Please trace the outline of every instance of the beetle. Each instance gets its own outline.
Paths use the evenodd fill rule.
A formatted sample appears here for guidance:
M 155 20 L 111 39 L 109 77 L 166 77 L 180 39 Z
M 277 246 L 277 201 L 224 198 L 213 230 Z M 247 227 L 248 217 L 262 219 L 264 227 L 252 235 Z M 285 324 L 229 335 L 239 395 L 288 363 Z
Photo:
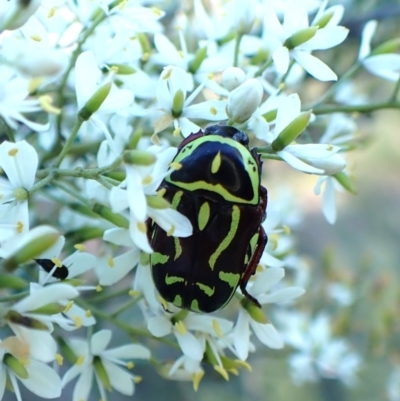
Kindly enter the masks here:
M 164 179 L 160 186 L 164 198 L 170 202 L 172 207 L 187 217 L 193 225 L 193 234 L 185 238 L 171 237 L 153 221 L 149 227 L 148 233 L 153 252 L 150 257 L 152 276 L 156 287 L 163 298 L 178 307 L 198 312 L 209 313 L 224 307 L 231 299 L 239 286 L 244 295 L 259 307 L 259 302 L 246 291 L 246 286 L 250 278 L 255 272 L 267 242 L 267 236 L 261 224 L 266 217 L 267 191 L 261 184 L 261 175 L 262 163 L 255 149 L 250 150 L 248 146 L 249 139 L 245 133 L 234 127 L 218 124 L 191 134 L 179 145 L 177 154 L 173 161 L 182 166 Z

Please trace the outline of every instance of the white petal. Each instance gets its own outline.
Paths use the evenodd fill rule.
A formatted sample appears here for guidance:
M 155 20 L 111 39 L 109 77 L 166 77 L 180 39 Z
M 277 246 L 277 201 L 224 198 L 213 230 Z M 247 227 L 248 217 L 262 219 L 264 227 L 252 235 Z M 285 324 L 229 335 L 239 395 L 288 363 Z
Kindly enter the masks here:
M 156 337 L 163 337 L 171 333 L 172 327 L 171 323 L 168 319 L 163 316 L 154 316 L 156 317 L 149 318 L 147 323 L 147 327 L 151 334 L 155 336 Z
M 233 344 L 237 353 L 238 357 L 242 360 L 246 360 L 248 356 L 249 350 L 249 342 L 250 336 L 249 319 L 247 313 L 241 309 L 239 310 L 238 319 L 234 331 Z
M 113 187 L 110 192 L 110 202 L 112 210 L 114 213 L 118 213 L 128 208 L 129 207 L 129 203 L 128 199 L 127 192 L 126 190 L 119 187 Z
M 186 138 L 188 136 L 192 133 L 198 132 L 198 131 L 202 128 L 188 119 L 189 118 L 184 117 L 180 117 L 178 121 L 178 125 L 181 130 L 181 132 L 182 136 Z
M 128 89 L 119 89 L 113 84 L 109 93 L 107 97 L 101 105 L 98 112 L 104 113 L 108 113 L 122 110 L 128 108 L 132 104 L 134 100 L 134 96 L 132 91 Z
M 145 347 L 139 344 L 130 344 L 126 345 L 107 350 L 104 351 L 102 355 L 104 357 L 118 359 L 129 359 L 134 358 L 145 359 L 149 359 L 151 355 L 149 350 Z
M 135 245 L 141 249 L 143 251 L 147 253 L 152 253 L 153 251 L 151 247 L 148 239 L 147 232 L 142 232 L 138 225 L 139 224 L 141 225 L 146 223 L 142 222 L 139 222 L 139 223 L 135 220 L 133 216 L 131 216 L 131 220 L 129 230 L 131 237 L 131 238 Z
M 126 167 L 127 179 L 126 177 L 127 186 L 128 200 L 131 213 L 133 213 L 136 219 L 143 222 L 146 218 L 147 205 L 142 183 L 142 178 L 138 170 L 133 166 L 127 165 Z
M 3 372 L 4 367 L 2 365 L 2 368 L 0 368 L 0 400 L 3 400 L 4 391 L 5 391 L 7 375 Z
M 140 250 L 136 248 L 114 258 L 113 259 L 114 263 L 112 267 L 105 263 L 102 269 L 98 268 L 97 273 L 99 277 L 99 281 L 100 285 L 106 285 L 106 286 L 114 284 L 119 281 L 124 277 L 136 266 L 139 261 L 140 254 Z
M 43 363 L 34 360 L 30 360 L 30 363 L 25 367 L 29 375 L 30 376 L 26 379 L 19 378 L 26 388 L 32 392 L 40 397 L 47 399 L 56 398 L 61 395 L 61 380 L 57 373 L 51 368 Z
M 66 371 L 61 381 L 62 387 L 65 387 L 66 385 L 80 374 L 84 368 L 84 366 L 82 365 L 77 365 L 75 364 Z
M 262 295 L 258 296 L 257 299 L 258 300 L 260 304 L 284 302 L 298 297 L 304 294 L 305 290 L 301 287 L 288 287 L 290 288 L 286 288 L 278 290 L 270 294 Z
M 324 170 L 313 167 L 308 164 L 305 163 L 290 153 L 284 150 L 276 153 L 291 166 L 296 169 L 307 173 L 314 174 L 323 174 Z
M 251 320 L 250 324 L 255 334 L 262 343 L 267 346 L 274 349 L 278 349 L 283 348 L 283 343 L 281 337 L 272 324 L 261 324 Z
M 98 88 L 101 73 L 98 67 L 96 59 L 91 51 L 87 51 L 80 54 L 77 59 L 75 66 L 75 83 L 78 106 L 81 109 L 89 99 L 95 92 Z
M 361 43 L 358 57 L 359 59 L 363 59 L 364 58 L 370 54 L 371 50 L 370 44 L 373 36 L 376 30 L 377 25 L 377 21 L 375 20 L 371 20 L 367 22 L 367 23 L 364 27 L 362 34 Z
M 112 388 L 113 388 L 122 394 L 129 396 L 129 395 L 133 395 L 134 391 L 134 384 L 133 380 L 132 375 L 123 369 L 116 365 L 106 360 L 102 359 L 102 362 L 107 374 L 111 384 Z
M 275 50 L 272 56 L 277 72 L 281 74 L 285 74 L 287 72 L 289 65 L 290 59 L 288 47 L 282 46 Z
M 56 302 L 60 300 L 71 299 L 76 297 L 80 294 L 75 288 L 70 285 L 66 284 L 52 284 L 42 288 L 36 291 L 25 298 L 18 302 L 13 306 L 13 310 L 22 313 L 28 311 L 37 309 L 52 302 Z
M 250 288 L 251 294 L 256 297 L 259 295 L 264 293 L 274 286 L 283 278 L 285 274 L 285 269 L 278 267 L 271 267 L 266 269 L 262 272 L 256 275 L 256 279 L 253 284 Z
M 174 334 L 183 353 L 184 354 L 192 358 L 197 361 L 201 361 L 203 357 L 204 352 L 204 348 L 202 346 L 200 342 L 192 333 L 188 332 L 184 335 L 179 334 L 175 329 Z
M 268 267 L 283 267 L 285 264 L 282 260 L 278 259 L 266 252 L 264 252 L 260 260 L 260 262 Z
M 170 208 L 166 209 L 154 209 L 149 207 L 148 210 L 149 215 L 164 231 L 168 232 L 173 225 L 175 229 L 173 233 L 173 237 L 187 237 L 192 235 L 193 229 L 190 220 L 185 216 L 175 210 Z
M 28 190 L 33 186 L 35 180 L 35 176 L 38 165 L 38 156 L 35 149 L 25 141 L 20 141 L 15 143 L 4 141 L 0 146 L 0 165 L 6 174 L 9 180 L 14 187 L 22 187 Z
M 296 50 L 293 54 L 296 61 L 311 75 L 317 79 L 324 81 L 337 81 L 337 75 L 324 63 L 320 60 L 314 56 L 306 52 L 300 50 Z
M 57 350 L 57 345 L 54 339 L 51 334 L 47 331 L 43 330 L 36 330 L 28 328 L 24 326 L 10 323 L 9 326 L 13 330 L 17 337 L 21 342 L 25 344 L 29 344 L 30 354 L 31 357 L 41 362 L 49 362 L 54 361 Z
M 277 112 L 277 116 L 275 122 L 275 127 L 274 131 L 276 136 L 291 122 L 300 114 L 301 108 L 301 102 L 299 96 L 296 94 L 291 94 L 281 101 L 278 107 Z
M 211 100 L 194 104 L 193 104 L 185 108 L 184 112 L 184 116 L 190 119 L 204 119 L 210 121 L 220 121 L 226 119 L 227 117 L 225 110 L 226 108 L 226 100 Z
M 104 329 L 99 331 L 94 334 L 93 335 L 91 339 L 91 353 L 94 355 L 100 355 L 106 348 L 111 340 L 112 334 L 111 330 L 108 330 Z
M 374 56 L 368 57 L 363 60 L 363 64 L 366 69 L 371 73 L 386 79 L 394 81 L 398 81 L 400 70 L 400 54 L 381 54 Z
M 189 314 L 186 318 L 184 322 L 186 327 L 193 331 L 199 331 L 203 333 L 207 333 L 215 336 L 216 333 L 214 328 L 214 324 L 217 323 L 221 331 L 224 335 L 231 331 L 233 324 L 231 321 L 224 319 L 208 315 L 203 315 L 192 313 L 194 314 Z
M 314 36 L 308 41 L 297 48 L 305 51 L 320 50 L 328 49 L 338 45 L 344 41 L 348 35 L 350 29 L 340 26 L 334 26 L 330 27 L 326 27 L 318 30 Z
M 96 319 L 92 316 L 87 316 L 87 311 L 85 310 L 81 307 L 75 304 L 73 304 L 68 311 L 63 313 L 75 322 L 76 320 L 80 321 L 83 327 L 88 327 L 93 325 L 96 323 Z M 65 330 L 72 330 L 77 328 L 76 326 L 74 327 L 70 325 L 64 325 L 59 322 L 57 323 Z
M 322 204 L 322 210 L 324 215 L 326 219 L 330 224 L 334 224 L 336 220 L 337 215 L 336 210 L 336 197 L 334 184 L 334 180 L 335 179 L 331 178 L 326 180 L 325 188 L 324 190 Z
M 76 277 L 84 273 L 93 268 L 96 262 L 96 257 L 93 255 L 86 252 L 76 252 L 63 260 L 63 264 L 69 269 L 68 278 Z
M 93 374 L 93 368 L 91 364 L 86 366 L 78 379 L 76 384 L 74 388 L 73 394 L 72 401 L 80 401 L 84 400 L 86 401 L 89 397 L 90 391 L 92 386 Z
M 103 239 L 108 242 L 110 242 L 116 245 L 130 247 L 134 246 L 133 245 L 132 240 L 130 237 L 128 229 L 116 227 L 118 228 L 114 228 L 106 230 L 103 235 Z

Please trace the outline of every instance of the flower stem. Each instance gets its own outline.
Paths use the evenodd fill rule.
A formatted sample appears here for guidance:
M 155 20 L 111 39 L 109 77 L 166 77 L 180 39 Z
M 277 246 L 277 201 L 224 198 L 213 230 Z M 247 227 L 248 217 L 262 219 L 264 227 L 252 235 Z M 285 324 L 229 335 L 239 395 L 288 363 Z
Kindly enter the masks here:
M 313 114 L 318 115 L 329 114 L 338 112 L 351 113 L 357 112 L 362 113 L 368 113 L 383 109 L 400 109 L 400 102 L 393 102 L 390 101 L 386 102 L 376 103 L 357 105 L 330 105 L 315 107 L 313 110 Z
M 400 89 L 400 74 L 396 84 L 393 92 L 391 97 L 390 98 L 391 101 L 396 102 L 397 97 Z
M 238 66 L 239 50 L 241 41 L 243 37 L 243 34 L 239 33 L 237 33 L 235 37 L 235 42 L 234 55 L 233 66 L 236 67 Z

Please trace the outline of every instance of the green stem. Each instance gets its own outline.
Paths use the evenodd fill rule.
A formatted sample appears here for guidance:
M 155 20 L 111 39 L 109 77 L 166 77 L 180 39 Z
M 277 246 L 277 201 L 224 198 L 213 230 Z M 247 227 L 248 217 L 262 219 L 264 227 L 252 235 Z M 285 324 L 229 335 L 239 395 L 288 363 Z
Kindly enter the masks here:
M 285 82 L 292 68 L 295 63 L 295 60 L 291 60 L 291 61 L 286 72 L 282 77 L 279 84 L 279 89 L 277 93 L 278 94 L 280 94 L 282 91 L 284 87 Z
M 8 302 L 15 301 L 19 300 L 29 295 L 29 291 L 25 291 L 23 292 L 22 292 L 5 297 L 0 298 L 0 303 L 4 303 Z
M 65 156 L 66 156 L 70 149 L 76 137 L 81 126 L 84 121 L 82 118 L 78 116 L 73 128 L 71 134 L 68 139 L 61 152 L 55 162 L 54 167 L 59 167 Z
M 69 188 L 65 186 L 61 183 L 59 182 L 55 182 L 54 185 L 66 193 L 77 199 L 85 205 L 89 207 L 90 207 L 88 200 L 78 194 L 78 190 L 73 188 Z
M 97 295 L 92 298 L 90 298 L 90 302 L 93 303 L 97 303 L 102 302 L 118 297 L 123 296 L 127 296 L 132 288 L 128 287 L 114 292 L 105 292 Z
M 255 77 L 261 76 L 266 69 L 270 66 L 272 65 L 273 61 L 271 57 L 269 57 L 259 69 L 255 74 Z
M 400 109 L 400 102 L 392 102 L 388 101 L 388 102 L 377 103 L 358 105 L 330 105 L 315 107 L 313 110 L 313 114 L 318 115 L 335 113 L 337 112 L 352 113 L 356 112 L 363 113 L 368 113 L 384 109 Z
M 400 74 L 399 77 L 396 83 L 396 85 L 393 92 L 392 96 L 390 98 L 391 101 L 396 102 L 397 97 L 400 89 Z
M 120 315 L 120 314 L 134 306 L 135 304 L 143 297 L 139 296 L 130 300 L 123 305 L 119 308 L 116 311 L 112 312 L 111 316 L 116 317 Z
M 239 33 L 236 33 L 235 42 L 234 55 L 233 66 L 236 67 L 238 66 L 239 53 L 240 45 L 241 41 L 244 35 L 238 32 Z

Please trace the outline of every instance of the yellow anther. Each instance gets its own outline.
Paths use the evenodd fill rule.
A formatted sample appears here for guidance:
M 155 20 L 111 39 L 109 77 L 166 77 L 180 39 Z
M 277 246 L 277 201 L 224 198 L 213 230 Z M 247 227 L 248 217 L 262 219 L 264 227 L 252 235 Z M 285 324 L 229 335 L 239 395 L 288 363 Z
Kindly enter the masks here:
M 207 76 L 207 78 L 211 80 L 212 79 L 214 78 L 214 74 L 213 73 L 209 73 Z
M 135 376 L 133 379 L 134 383 L 136 383 L 136 384 L 141 382 L 143 379 L 141 376 Z
M 178 137 L 180 136 L 181 132 L 181 128 L 179 127 L 177 127 L 173 132 L 173 136 Z
M 235 360 L 234 361 L 235 365 L 240 366 L 238 367 L 242 367 L 246 369 L 251 372 L 252 370 L 252 368 L 250 364 L 245 361 L 237 359 Z
M 107 260 L 108 266 L 112 268 L 113 267 L 115 266 L 115 263 L 113 258 L 112 255 L 109 255 L 108 259 Z
M 113 72 L 118 73 L 119 69 L 117 66 L 111 66 L 109 70 L 111 72 Z
M 31 39 L 37 42 L 41 42 L 42 41 L 42 37 L 41 36 L 37 34 L 34 34 L 30 36 Z
M 67 313 L 72 307 L 74 303 L 75 302 L 71 300 L 71 301 L 68 302 L 64 309 L 64 313 Z
M 126 366 L 128 369 L 133 369 L 135 365 L 134 364 L 133 362 L 128 362 L 127 361 Z
M 201 372 L 193 373 L 192 375 L 193 387 L 194 391 L 197 391 L 199 386 L 199 384 L 201 380 L 204 375 L 204 371 L 199 371 Z
M 85 359 L 85 357 L 86 356 L 82 355 L 78 357 L 76 363 L 76 365 L 80 366 L 84 363 Z
M 97 285 L 96 288 L 96 292 L 100 292 L 104 289 L 99 285 Z
M 39 97 L 39 103 L 43 110 L 49 113 L 57 115 L 61 113 L 61 109 L 56 107 L 52 105 L 52 98 L 48 95 L 44 95 Z
M 166 80 L 169 79 L 172 73 L 172 69 L 170 68 L 169 68 L 162 77 L 162 79 Z
M 92 314 L 90 310 L 86 310 L 85 312 L 85 316 L 89 318 L 92 317 Z
M 51 7 L 53 8 L 50 8 L 48 14 L 47 13 L 47 18 L 50 18 L 54 16 L 56 12 L 56 8 L 55 7 Z
M 147 61 L 150 57 L 150 53 L 148 52 L 144 52 L 141 58 L 142 61 Z
M 76 328 L 78 328 L 82 327 L 82 319 L 78 316 L 74 316 L 73 319 L 75 323 Z
M 61 366 L 63 363 L 63 356 L 59 354 L 56 354 L 55 359 L 58 365 Z
M 80 251 L 86 251 L 86 249 L 87 249 L 85 245 L 81 244 L 76 244 L 75 243 L 74 248 Z
M 174 326 L 180 335 L 184 336 L 187 332 L 187 329 L 183 321 L 177 321 Z
M 145 223 L 143 222 L 138 222 L 137 225 L 138 230 L 143 233 L 145 234 L 147 231 L 147 227 Z
M 162 305 L 164 310 L 168 310 L 168 304 L 166 300 L 160 296 L 158 296 L 158 299 Z
M 142 185 L 146 185 L 150 184 L 153 180 L 152 176 L 150 175 L 145 176 L 142 180 Z
M 218 372 L 226 381 L 229 381 L 229 377 L 228 373 L 222 366 L 216 365 L 214 366 L 214 370 Z
M 16 229 L 17 233 L 22 233 L 24 226 L 24 224 L 20 221 L 18 221 L 16 225 Z
M 161 17 L 163 14 L 161 10 L 162 9 L 160 9 L 156 7 L 151 7 L 152 12 L 158 17 Z
M 216 114 L 217 116 L 217 109 L 215 107 L 211 107 L 210 109 L 210 113 L 215 116 Z
M 132 297 L 136 297 L 141 295 L 141 292 L 139 291 L 134 290 L 130 290 L 129 293 L 130 296 Z
M 289 226 L 285 225 L 282 226 L 284 232 L 286 235 L 290 235 L 291 234 L 291 230 Z
M 56 267 L 60 268 L 62 267 L 62 263 L 60 259 L 58 258 L 52 258 L 51 260 L 55 266 L 58 266 Z
M 215 319 L 212 320 L 212 325 L 214 330 L 216 333 L 218 337 L 222 338 L 223 336 L 223 334 L 219 324 L 217 320 Z
M 174 233 L 176 228 L 174 224 L 172 224 L 170 229 L 168 230 L 167 235 L 168 236 L 172 236 Z
M 8 155 L 11 156 L 15 156 L 18 152 L 18 148 L 12 148 L 14 149 L 10 149 L 8 152 Z

